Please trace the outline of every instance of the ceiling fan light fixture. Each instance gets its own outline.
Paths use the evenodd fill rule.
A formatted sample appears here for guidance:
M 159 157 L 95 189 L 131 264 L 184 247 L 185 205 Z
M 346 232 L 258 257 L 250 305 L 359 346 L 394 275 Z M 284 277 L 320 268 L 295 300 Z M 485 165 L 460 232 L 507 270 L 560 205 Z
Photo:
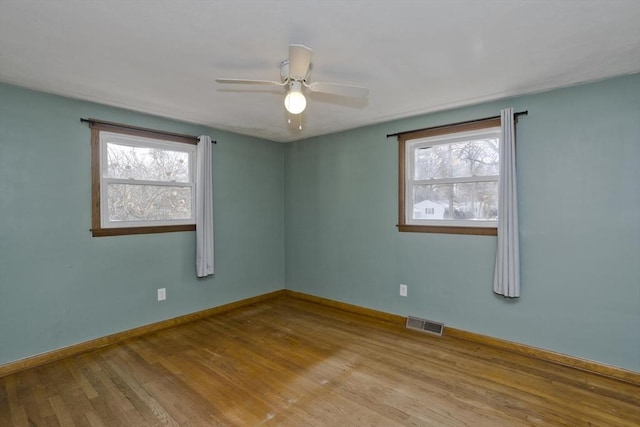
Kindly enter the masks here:
M 284 101 L 285 110 L 289 113 L 288 123 L 291 124 L 291 115 L 299 115 L 305 110 L 307 101 L 303 91 L 303 86 L 310 92 L 321 93 L 346 97 L 365 98 L 370 94 L 368 88 L 334 83 L 309 81 L 311 66 L 312 48 L 299 44 L 290 44 L 289 49 L 289 58 L 280 62 L 280 81 L 230 78 L 218 78 L 215 82 L 226 84 L 242 84 L 286 87 L 287 91 Z M 300 121 L 299 129 L 301 129 L 301 117 Z
M 284 105 L 286 110 L 291 114 L 297 115 L 301 113 L 305 110 L 306 106 L 306 99 L 302 92 L 302 86 L 300 82 L 292 82 L 289 90 L 284 100 Z

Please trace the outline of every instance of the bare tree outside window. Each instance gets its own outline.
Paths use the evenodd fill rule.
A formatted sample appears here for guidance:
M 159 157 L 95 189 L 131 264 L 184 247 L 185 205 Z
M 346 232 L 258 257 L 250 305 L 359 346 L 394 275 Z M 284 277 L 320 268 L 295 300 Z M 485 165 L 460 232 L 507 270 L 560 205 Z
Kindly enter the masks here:
M 189 153 L 156 148 L 140 147 L 107 143 L 107 160 L 106 177 L 122 180 L 126 180 L 127 183 L 108 182 L 108 215 L 110 221 L 142 221 L 186 219 L 191 218 L 191 191 L 190 187 L 161 185 L 157 183 L 188 183 L 190 179 Z

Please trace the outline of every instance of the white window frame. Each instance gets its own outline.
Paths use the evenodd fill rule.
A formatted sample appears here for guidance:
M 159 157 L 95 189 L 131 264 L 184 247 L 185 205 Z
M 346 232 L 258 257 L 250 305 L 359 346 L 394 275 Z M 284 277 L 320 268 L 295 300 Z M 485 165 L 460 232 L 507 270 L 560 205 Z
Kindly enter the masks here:
M 91 227 L 92 237 L 99 237 L 173 232 L 196 231 L 195 216 L 195 211 L 197 192 L 196 186 L 193 182 L 197 176 L 196 166 L 197 144 L 199 138 L 194 136 L 92 119 L 80 119 L 88 123 L 91 130 Z M 147 146 L 152 143 L 154 147 L 176 151 L 185 151 L 189 153 L 190 171 L 191 176 L 188 185 L 192 187 L 192 201 L 191 218 L 186 219 L 163 221 L 113 221 L 109 221 L 105 214 L 108 210 L 107 177 L 104 171 L 107 169 L 106 144 L 112 141 L 117 144 L 121 144 L 137 146 Z M 150 181 L 148 185 L 157 185 L 160 181 Z M 177 186 L 173 181 L 167 185 Z M 144 183 L 141 179 L 134 184 Z
M 439 179 L 415 180 L 414 175 L 416 147 L 420 148 L 439 144 L 448 144 L 473 139 L 487 135 L 500 141 L 501 133 L 500 117 L 489 117 L 489 118 L 432 127 L 406 132 L 398 133 L 398 231 L 405 232 L 483 235 L 488 236 L 497 236 L 497 220 L 468 219 L 464 220 L 448 219 L 413 219 L 413 193 L 416 185 L 427 185 L 462 182 L 485 181 L 494 181 L 497 177 L 466 177 Z
M 195 182 L 196 172 L 196 146 L 183 143 L 107 131 L 100 131 L 99 143 L 100 157 L 100 197 L 103 202 L 100 207 L 100 216 L 101 228 L 151 227 L 158 226 L 187 225 L 195 224 L 196 198 L 196 186 Z M 187 219 L 169 220 L 123 221 L 110 221 L 109 216 L 108 189 L 109 184 L 143 185 L 154 186 L 185 187 L 191 190 L 191 217 Z M 111 178 L 107 176 L 108 161 L 107 156 L 107 147 L 109 143 L 134 147 L 152 148 L 170 151 L 186 152 L 189 156 L 189 182 L 164 181 Z
M 501 140 L 501 127 L 491 127 L 477 130 L 467 131 L 414 139 L 407 139 L 405 145 L 405 189 L 404 224 L 411 226 L 460 227 L 497 227 L 497 220 L 467 219 L 463 220 L 449 219 L 413 219 L 414 199 L 414 187 L 418 185 L 427 185 L 484 182 L 498 182 L 500 175 L 482 176 L 473 176 L 453 178 L 443 178 L 420 180 L 415 180 L 415 155 L 419 149 L 465 141 L 488 138 Z

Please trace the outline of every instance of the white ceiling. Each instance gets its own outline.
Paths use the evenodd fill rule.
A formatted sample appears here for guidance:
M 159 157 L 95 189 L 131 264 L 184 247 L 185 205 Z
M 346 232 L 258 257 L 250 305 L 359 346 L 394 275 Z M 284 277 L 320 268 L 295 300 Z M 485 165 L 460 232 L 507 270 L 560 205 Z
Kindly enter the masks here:
M 0 0 L 0 81 L 30 88 L 173 118 L 276 141 L 290 141 L 404 117 L 640 71 L 640 0 L 394 0 L 333 0 L 177 1 L 157 0 Z M 369 86 L 371 96 L 364 101 L 312 93 L 308 98 L 308 107 L 302 116 L 303 131 L 297 129 L 298 120 L 289 125 L 283 105 L 284 89 L 275 87 L 223 85 L 213 82 L 218 77 L 279 80 L 279 62 L 287 57 L 289 43 L 305 44 L 314 50 L 310 80 Z

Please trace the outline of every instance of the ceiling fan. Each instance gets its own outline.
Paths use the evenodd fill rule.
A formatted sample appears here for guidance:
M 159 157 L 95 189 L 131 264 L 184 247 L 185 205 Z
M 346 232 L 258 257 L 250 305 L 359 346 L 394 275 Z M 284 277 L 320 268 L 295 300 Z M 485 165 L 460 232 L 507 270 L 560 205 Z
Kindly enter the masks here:
M 219 78 L 214 81 L 225 84 L 240 84 L 265 85 L 287 87 L 287 93 L 284 100 L 284 106 L 289 113 L 295 115 L 302 113 L 306 107 L 306 99 L 303 93 L 303 88 L 309 89 L 309 91 L 341 96 L 362 98 L 367 97 L 369 92 L 368 88 L 334 83 L 312 82 L 308 82 L 310 71 L 311 59 L 313 51 L 309 47 L 299 44 L 291 44 L 289 47 L 289 58 L 284 60 L 280 63 L 281 81 L 257 80 Z

